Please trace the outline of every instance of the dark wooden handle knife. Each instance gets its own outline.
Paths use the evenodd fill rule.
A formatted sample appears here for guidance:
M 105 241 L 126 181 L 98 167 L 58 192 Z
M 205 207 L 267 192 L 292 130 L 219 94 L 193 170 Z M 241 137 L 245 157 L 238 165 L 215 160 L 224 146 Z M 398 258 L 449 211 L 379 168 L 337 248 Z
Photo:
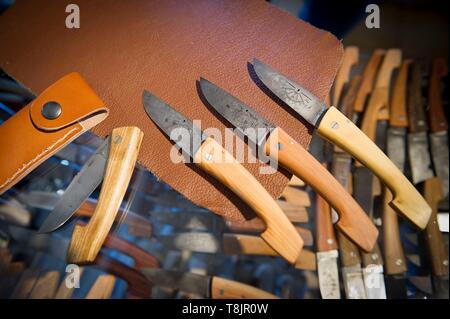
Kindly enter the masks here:
M 446 60 L 441 58 L 442 59 L 434 59 L 432 66 L 431 76 L 429 80 L 429 92 L 428 90 L 429 98 L 429 122 L 431 130 L 434 133 L 448 130 L 448 125 L 444 111 L 442 103 L 441 94 L 441 79 L 448 74 L 448 68 Z

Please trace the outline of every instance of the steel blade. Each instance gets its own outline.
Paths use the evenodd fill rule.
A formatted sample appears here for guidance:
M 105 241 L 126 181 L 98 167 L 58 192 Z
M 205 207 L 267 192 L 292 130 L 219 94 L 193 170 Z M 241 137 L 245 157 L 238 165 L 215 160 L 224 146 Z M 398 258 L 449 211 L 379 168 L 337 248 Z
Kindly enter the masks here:
M 172 235 L 165 235 L 157 237 L 158 241 L 160 242 L 169 249 L 183 250 L 206 253 L 219 253 L 223 251 L 222 246 L 222 238 L 214 234 L 209 233 L 193 232 L 189 232 L 187 233 L 179 233 Z
M 142 99 L 145 111 L 155 124 L 180 148 L 191 157 L 193 158 L 200 147 L 202 142 L 208 137 L 205 134 L 189 120 L 170 106 L 149 92 L 145 90 L 143 94 Z
M 342 267 L 342 273 L 346 298 L 349 299 L 367 299 L 361 267 L 359 264 L 354 266 L 348 267 Z
M 211 277 L 192 273 L 173 271 L 151 268 L 145 268 L 140 270 L 153 284 L 161 287 L 174 289 L 178 289 L 182 291 L 191 293 L 203 296 L 210 299 Z
M 239 100 L 219 87 L 204 78 L 200 78 L 200 85 L 202 93 L 208 102 L 215 110 L 244 135 L 246 135 L 251 142 L 261 147 L 262 147 L 266 137 L 275 127 L 264 119 L 262 116 Z
M 20 201 L 30 207 L 40 209 L 49 210 L 53 210 L 55 206 L 61 198 L 61 196 L 54 192 L 42 191 L 29 191 L 31 192 L 19 193 L 18 197 Z
M 406 155 L 406 128 L 392 127 L 388 129 L 387 146 L 387 154 L 393 163 L 398 167 L 401 172 L 404 172 L 404 167 Z
M 65 223 L 100 184 L 103 178 L 106 169 L 106 165 L 109 151 L 109 146 L 110 138 L 108 137 L 88 160 L 77 175 L 74 178 L 63 194 L 51 213 L 47 217 L 43 224 L 42 224 L 38 232 L 45 233 L 52 232 L 60 227 Z
M 384 280 L 383 271 L 383 267 L 380 265 L 373 264 L 369 265 L 363 269 L 364 285 L 366 289 L 366 294 L 368 299 L 386 299 L 386 290 Z
M 419 133 L 412 133 L 408 134 L 408 144 L 410 163 L 412 174 L 413 183 L 417 184 L 426 180 L 434 176 L 434 174 L 431 168 L 431 161 L 429 152 L 428 147 L 428 141 L 426 132 L 421 132 Z
M 373 175 L 371 171 L 365 167 L 357 167 L 353 175 L 353 196 L 358 203 L 365 212 L 371 216 L 373 211 L 373 197 L 372 188 L 373 182 L 372 184 Z
M 406 278 L 404 274 L 399 274 L 401 275 L 385 275 L 384 279 L 385 281 L 387 299 L 407 299 L 407 295 Z
M 317 127 L 323 114 L 327 109 L 326 105 L 310 92 L 298 84 L 256 59 L 253 59 L 252 63 L 255 71 L 258 77 L 268 89 L 269 89 L 280 99 L 311 124 Z
M 442 182 L 442 188 L 444 197 L 449 194 L 449 159 L 448 138 L 447 131 L 435 133 L 430 134 L 431 150 L 434 167 L 436 174 Z
M 338 254 L 338 250 L 330 250 L 332 251 L 318 252 L 316 253 L 317 259 L 317 265 L 319 284 L 321 295 L 323 299 L 340 299 L 340 295 L 339 280 L 337 262 Z

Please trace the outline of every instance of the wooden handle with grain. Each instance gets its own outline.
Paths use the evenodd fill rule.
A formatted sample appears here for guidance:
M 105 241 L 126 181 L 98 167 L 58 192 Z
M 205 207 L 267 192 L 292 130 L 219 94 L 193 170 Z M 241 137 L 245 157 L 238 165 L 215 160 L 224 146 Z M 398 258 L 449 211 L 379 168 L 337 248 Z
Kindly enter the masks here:
M 112 130 L 108 161 L 104 178 L 97 206 L 94 213 L 87 226 L 76 225 L 71 240 L 67 256 L 68 262 L 80 264 L 89 263 L 94 261 L 102 246 L 116 217 L 118 211 L 128 186 L 135 164 L 139 150 L 143 135 L 142 131 L 136 127 L 123 127 Z
M 443 197 L 442 185 L 440 179 L 436 177 L 434 177 L 425 181 L 424 190 L 424 196 L 432 208 L 432 215 L 429 223 L 424 232 L 427 249 L 431 265 L 432 274 L 436 276 L 449 276 L 449 251 L 446 245 L 438 224 L 437 217 L 438 207 L 438 203 Z
M 386 188 L 384 189 L 383 204 L 383 213 L 382 217 L 383 223 L 383 237 L 384 261 L 386 274 L 391 275 L 401 274 L 407 272 L 407 266 L 404 252 L 401 241 L 397 215 L 388 204 L 392 199 L 392 193 Z
M 275 250 L 284 258 L 291 263 L 294 263 L 297 259 L 303 246 L 303 241 L 292 224 L 272 197 L 256 179 L 253 175 L 249 172 L 230 154 L 219 144 L 213 138 L 207 138 L 194 156 L 194 162 L 206 172 L 218 180 L 230 189 L 252 208 L 255 212 L 266 224 L 266 230 L 260 236 Z
M 383 265 L 383 260 L 380 248 L 377 242 L 371 252 L 367 253 L 362 252 L 364 253 L 361 254 L 363 266 L 366 267 L 370 265 Z
M 85 297 L 85 299 L 108 299 L 111 297 L 116 281 L 116 277 L 115 277 L 111 275 L 99 275 L 94 283 L 88 292 Z
M 211 283 L 211 298 L 214 299 L 280 299 L 274 295 L 262 290 L 249 285 L 219 277 L 213 276 Z
M 246 254 L 251 255 L 274 256 L 279 256 L 279 254 L 275 251 L 258 236 L 239 234 L 233 234 L 225 233 L 223 236 L 223 250 L 225 254 Z M 316 259 L 315 254 L 310 251 L 303 249 L 295 263 L 295 267 L 299 269 L 312 270 L 316 270 Z
M 361 256 L 358 247 L 343 234 L 337 230 L 337 236 L 339 245 L 339 254 L 342 266 L 345 267 L 349 267 L 354 266 L 361 263 Z
M 68 279 L 73 275 L 69 272 L 64 278 L 60 284 L 56 293 L 54 297 L 54 299 L 71 299 L 72 296 L 75 289 L 76 289 L 74 285 L 67 285 L 66 280 L 70 280 Z M 80 279 L 84 271 L 84 267 L 79 267 L 79 271 L 78 273 Z
M 306 207 L 310 207 L 311 205 L 311 201 L 309 195 L 306 191 L 299 189 L 295 187 L 287 186 L 283 191 L 279 198 L 281 198 L 285 201 L 290 204 Z
M 299 205 L 293 204 L 286 201 L 278 200 L 277 199 L 277 203 L 286 215 L 291 222 L 306 223 L 308 222 L 309 218 L 308 213 L 306 207 Z
M 57 291 L 60 274 L 58 271 L 49 271 L 40 275 L 35 284 L 29 295 L 28 299 L 53 299 Z
M 390 189 L 394 197 L 390 204 L 396 211 L 421 229 L 425 228 L 431 215 L 431 208 L 421 195 L 411 183 L 388 157 L 377 147 L 375 143 L 347 118 L 334 107 L 330 107 L 323 117 L 317 130 L 320 135 L 337 145 L 346 151 L 368 168 Z
M 390 126 L 395 127 L 408 127 L 407 100 L 407 88 L 408 80 L 409 68 L 412 62 L 411 60 L 404 60 L 401 66 L 395 82 L 391 101 L 389 122 Z
M 276 128 L 269 137 L 266 144 L 266 154 L 277 160 L 279 164 L 303 180 L 309 185 L 333 207 L 339 215 L 339 220 L 337 223 L 337 227 L 356 243 L 362 249 L 366 251 L 371 250 L 378 236 L 378 231 L 366 214 L 352 197 L 327 169 L 322 166 L 314 157 L 299 144 L 292 139 L 287 133 L 280 128 Z
M 321 196 L 317 194 L 316 199 L 316 241 L 317 251 L 321 252 L 325 251 L 336 250 L 337 248 L 337 243 L 331 216 L 331 208 L 328 203 Z
M 429 103 L 429 119 L 431 131 L 434 133 L 448 130 L 448 125 L 442 103 L 441 88 L 441 82 L 442 78 L 446 76 L 448 72 L 448 68 L 447 63 L 445 59 L 440 58 L 433 61 L 431 75 L 429 81 L 429 89 L 428 93 Z
M 346 83 L 349 82 L 351 69 L 354 65 L 358 63 L 359 57 L 359 51 L 358 47 L 352 46 L 347 46 L 344 51 L 344 55 L 342 59 L 342 62 L 335 79 L 333 88 L 332 93 L 332 99 L 331 103 L 335 105 L 340 105 L 340 99 L 343 88 Z
M 353 108 L 354 112 L 360 113 L 364 110 L 367 97 L 371 92 L 374 86 L 376 76 L 380 65 L 384 55 L 385 51 L 380 49 L 376 49 L 373 53 L 364 70 L 361 83 L 358 90 Z

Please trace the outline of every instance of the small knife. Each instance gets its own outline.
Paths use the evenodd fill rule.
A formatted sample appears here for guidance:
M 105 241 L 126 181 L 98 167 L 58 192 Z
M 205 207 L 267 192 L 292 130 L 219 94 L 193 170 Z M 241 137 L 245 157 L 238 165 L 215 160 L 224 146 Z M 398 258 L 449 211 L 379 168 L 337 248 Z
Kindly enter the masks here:
M 354 46 L 347 46 L 344 51 L 344 56 L 343 56 L 341 65 L 336 76 L 332 90 L 332 103 L 335 105 L 340 105 L 342 92 L 345 85 L 347 83 L 350 81 L 350 74 L 351 69 L 354 65 L 358 63 L 359 57 L 359 51 L 358 47 Z
M 320 292 L 321 292 L 322 299 L 340 299 L 339 275 L 338 274 L 337 260 L 338 256 L 337 243 L 331 218 L 331 208 L 327 202 L 317 194 L 316 201 L 316 220 L 317 266 Z
M 431 160 L 429 151 L 428 138 L 427 132 L 428 128 L 426 121 L 425 110 L 423 103 L 422 92 L 422 75 L 420 65 L 416 63 L 413 63 L 410 68 L 410 81 L 408 87 L 408 104 L 409 124 L 408 145 L 409 157 L 413 183 L 417 184 L 435 176 L 431 168 Z
M 190 134 L 189 139 L 185 136 L 174 143 L 192 158 L 197 166 L 220 181 L 234 192 L 255 211 L 258 216 L 266 223 L 267 228 L 260 236 L 276 251 L 284 258 L 291 263 L 295 263 L 303 246 L 303 241 L 291 223 L 276 202 L 257 180 L 220 145 L 212 138 L 206 135 L 189 120 L 155 96 L 145 90 L 142 97 L 145 110 L 154 123 L 169 137 L 176 130 L 184 130 Z
M 142 269 L 141 272 L 153 283 L 158 286 L 168 288 L 175 288 L 187 292 L 202 296 L 206 298 L 217 299 L 278 299 L 278 297 L 259 289 L 239 282 L 215 276 L 208 276 L 191 273 L 159 269 Z
M 425 228 L 431 215 L 431 208 L 416 189 L 380 149 L 348 119 L 334 107 L 328 108 L 311 93 L 256 59 L 252 63 L 259 78 L 274 94 L 311 124 L 315 126 L 320 135 L 349 153 L 376 174 L 389 188 L 394 195 L 394 199 L 390 204 L 393 208 L 419 228 Z
M 156 238 L 166 249 L 173 250 L 183 250 L 195 252 L 215 254 L 220 253 L 230 255 L 242 255 L 280 256 L 276 251 L 275 251 L 263 240 L 259 236 L 227 233 L 221 235 L 203 232 L 186 232 L 170 235 L 161 235 Z M 316 259 L 315 254 L 303 248 L 294 266 L 299 269 L 312 270 L 316 270 Z
M 282 166 L 290 171 L 308 184 L 334 207 L 340 217 L 337 227 L 363 249 L 369 252 L 379 234 L 376 228 L 352 197 L 332 175 L 307 151 L 290 137 L 284 130 L 269 123 L 254 110 L 243 103 L 211 82 L 201 78 L 200 83 L 201 91 L 211 106 L 227 120 L 259 147 L 264 150 L 266 155 L 270 156 Z M 262 139 L 251 133 L 261 128 L 267 128 Z M 268 140 L 264 139 L 268 134 Z
M 432 157 L 435 170 L 437 175 L 441 180 L 443 187 L 443 194 L 447 199 L 447 208 L 448 206 L 449 182 L 449 160 L 448 137 L 448 125 L 442 104 L 441 91 L 441 80 L 448 72 L 447 62 L 443 59 L 434 59 L 432 67 L 431 76 L 429 82 L 428 101 L 429 99 L 429 109 L 428 113 L 431 132 L 430 136 Z

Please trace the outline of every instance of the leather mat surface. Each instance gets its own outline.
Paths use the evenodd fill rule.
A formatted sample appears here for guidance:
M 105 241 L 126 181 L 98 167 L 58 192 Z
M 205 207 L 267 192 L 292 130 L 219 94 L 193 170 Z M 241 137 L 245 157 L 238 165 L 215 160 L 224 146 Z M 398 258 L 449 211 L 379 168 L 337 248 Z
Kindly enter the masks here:
M 219 214 L 237 220 L 254 216 L 240 200 L 224 187 L 192 165 L 174 164 L 170 161 L 169 154 L 172 144 L 146 115 L 141 102 L 142 91 L 146 89 L 161 98 L 191 119 L 201 120 L 202 128 L 215 127 L 224 129 L 227 125 L 207 108 L 199 97 L 196 82 L 200 75 L 217 84 L 257 110 L 273 123 L 280 126 L 305 147 L 309 144 L 311 131 L 306 125 L 259 88 L 252 75 L 248 61 L 257 58 L 284 73 L 322 99 L 328 93 L 341 59 L 343 49 L 341 43 L 331 34 L 316 28 L 263 1 L 213 0 L 177 1 L 169 0 L 159 1 L 139 0 L 119 1 L 77 0 L 80 10 L 80 29 L 67 29 L 65 25 L 66 16 L 65 7 L 69 2 L 61 1 L 28 1 L 20 0 L 0 17 L 0 67 L 37 94 L 63 75 L 74 70 L 80 72 L 110 109 L 110 116 L 93 131 L 103 137 L 115 127 L 133 125 L 140 127 L 145 134 L 138 161 L 190 200 Z M 244 164 L 274 197 L 278 197 L 287 184 L 289 175 L 284 171 L 269 175 L 258 173 L 259 164 Z

